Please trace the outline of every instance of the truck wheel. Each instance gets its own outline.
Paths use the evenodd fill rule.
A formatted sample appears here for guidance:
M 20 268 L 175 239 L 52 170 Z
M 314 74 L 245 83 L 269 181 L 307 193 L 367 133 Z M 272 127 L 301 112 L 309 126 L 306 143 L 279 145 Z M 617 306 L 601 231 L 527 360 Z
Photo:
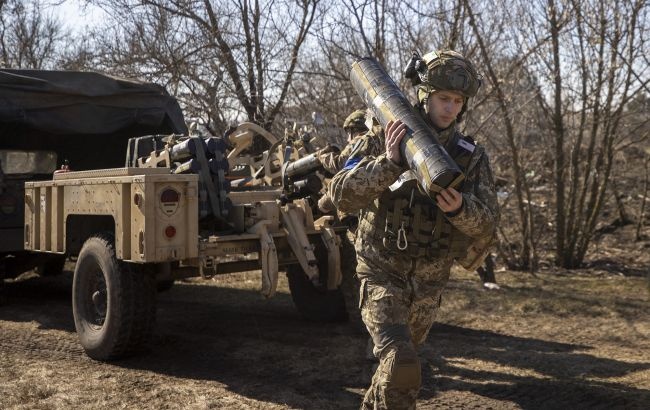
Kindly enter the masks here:
M 349 320 L 342 291 L 340 288 L 335 290 L 328 290 L 326 286 L 315 286 L 310 280 L 299 265 L 291 265 L 287 267 L 287 274 L 290 291 L 294 303 L 299 313 L 304 317 L 309 320 L 321 322 L 341 322 Z M 315 250 L 315 256 L 318 261 L 325 261 L 318 264 L 320 275 L 320 283 L 327 284 L 327 254 L 323 246 L 317 246 Z
M 341 288 L 348 314 L 350 323 L 353 328 L 362 332 L 366 332 L 366 327 L 362 320 L 359 305 L 359 293 L 360 283 L 356 276 L 356 268 L 357 264 L 356 253 L 353 242 L 354 241 L 350 233 L 346 232 L 340 235 L 341 243 L 340 250 L 342 278 Z
M 304 317 L 309 320 L 321 322 L 338 322 L 347 321 L 348 317 L 343 296 L 341 289 L 329 290 L 325 287 L 321 288 L 316 286 L 312 283 L 299 265 L 292 265 L 287 268 L 287 275 L 292 298 L 295 305 L 299 313 Z
M 114 239 L 111 234 L 101 234 L 90 238 L 84 244 L 78 256 L 73 279 L 73 312 L 76 330 L 83 348 L 90 357 L 97 360 L 112 360 L 128 356 L 137 352 L 147 345 L 151 338 L 155 319 L 155 304 L 156 286 L 154 274 L 152 270 L 121 262 L 115 256 Z

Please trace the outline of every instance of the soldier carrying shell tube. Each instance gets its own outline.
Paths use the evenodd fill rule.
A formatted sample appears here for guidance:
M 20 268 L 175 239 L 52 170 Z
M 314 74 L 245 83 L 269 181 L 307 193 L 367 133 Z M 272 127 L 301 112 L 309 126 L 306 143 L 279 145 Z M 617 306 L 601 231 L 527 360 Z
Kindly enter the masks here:
M 372 337 L 379 364 L 362 404 L 363 409 L 385 409 L 414 408 L 421 383 L 421 370 L 416 348 L 425 341 L 441 302 L 441 294 L 448 280 L 452 264 L 457 261 L 470 270 L 475 268 L 477 244 L 489 244 L 494 234 L 499 212 L 492 172 L 486 150 L 471 138 L 463 135 L 457 128 L 470 98 L 476 96 L 481 80 L 471 63 L 455 50 L 433 51 L 420 58 L 416 53 L 406 73 L 418 88 L 417 110 L 428 126 L 434 130 L 440 143 L 466 176 L 458 187 L 443 189 L 432 199 L 403 160 L 399 145 L 406 132 L 406 126 L 400 120 L 388 122 L 385 130 L 378 124 L 356 143 L 343 169 L 334 176 L 329 187 L 329 193 L 338 211 L 350 213 L 359 212 L 359 223 L 356 233 L 357 275 L 361 283 L 360 300 L 362 318 Z

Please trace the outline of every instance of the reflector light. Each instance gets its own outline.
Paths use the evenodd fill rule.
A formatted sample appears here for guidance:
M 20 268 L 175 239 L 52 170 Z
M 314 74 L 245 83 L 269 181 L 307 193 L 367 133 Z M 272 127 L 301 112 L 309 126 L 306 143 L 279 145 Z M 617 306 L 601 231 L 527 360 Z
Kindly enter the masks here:
M 176 229 L 175 227 L 170 225 L 166 227 L 164 232 L 166 237 L 171 239 L 172 238 L 176 235 Z
M 160 205 L 162 210 L 166 215 L 170 216 L 174 214 L 178 210 L 180 203 L 180 193 L 176 190 L 170 187 L 163 189 L 160 195 Z
M 163 191 L 160 198 L 161 202 L 166 203 L 171 203 L 178 202 L 180 198 L 180 196 L 179 192 L 173 189 L 169 188 Z

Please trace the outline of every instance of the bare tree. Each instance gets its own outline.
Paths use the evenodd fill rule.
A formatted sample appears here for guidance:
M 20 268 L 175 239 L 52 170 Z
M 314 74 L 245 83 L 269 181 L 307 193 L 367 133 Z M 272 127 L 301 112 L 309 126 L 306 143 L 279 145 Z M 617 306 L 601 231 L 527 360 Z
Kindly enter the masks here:
M 180 97 L 192 115 L 201 116 L 208 112 L 207 121 L 218 131 L 223 131 L 227 122 L 242 116 L 269 129 L 284 106 L 299 59 L 301 50 L 318 12 L 319 0 L 236 0 L 217 2 L 206 0 L 89 0 L 107 10 L 119 24 L 119 30 L 97 35 L 102 51 L 97 60 L 105 69 L 161 81 Z
M 0 4 L 0 58 L 3 66 L 10 68 L 19 68 L 42 69 L 55 67 L 59 61 L 60 51 L 65 48 L 69 33 L 65 30 L 60 21 L 50 15 L 44 13 L 41 1 L 3 0 Z
M 452 4 L 442 1 L 416 3 L 398 0 L 392 2 L 360 0 L 351 0 L 343 2 L 329 1 L 326 6 L 328 11 L 318 23 L 314 31 L 308 52 L 296 75 L 301 80 L 296 83 L 295 104 L 309 110 L 317 109 L 324 112 L 338 123 L 351 111 L 363 105 L 349 83 L 350 65 L 359 57 L 374 57 L 384 66 L 392 77 L 411 98 L 415 95 L 410 85 L 410 81 L 402 76 L 402 71 L 413 50 L 423 53 L 437 49 L 458 46 L 461 52 L 468 52 L 464 48 L 465 32 L 462 17 L 462 0 Z
M 507 264 L 513 268 L 536 270 L 539 259 L 551 255 L 564 267 L 580 266 L 613 190 L 611 183 L 623 179 L 622 168 L 614 165 L 624 149 L 648 142 L 648 112 L 631 108 L 649 88 L 648 9 L 645 0 L 547 0 L 543 2 L 511 1 L 434 0 L 430 2 L 349 0 L 85 0 L 106 9 L 114 20 L 86 38 L 88 50 L 94 47 L 93 53 L 76 54 L 75 65 L 160 82 L 182 101 L 188 115 L 202 117 L 219 134 L 234 120 L 252 120 L 268 128 L 280 126 L 282 118 L 307 118 L 312 111 L 321 111 L 331 122 L 340 123 L 350 111 L 363 105 L 349 83 L 350 64 L 362 56 L 376 57 L 409 96 L 415 94 L 401 72 L 413 49 L 422 53 L 441 48 L 453 48 L 472 60 L 484 76 L 484 85 L 465 116 L 462 129 L 488 147 L 492 163 L 500 176 L 508 175 L 506 211 L 509 218 L 502 219 L 502 245 Z M 631 194 L 618 186 L 620 208 Z
M 551 34 L 553 47 L 549 54 L 540 57 L 543 66 L 550 68 L 553 102 L 549 111 L 555 137 L 556 239 L 557 262 L 564 267 L 576 267 L 582 264 L 606 198 L 606 191 L 611 180 L 614 157 L 619 145 L 627 137 L 622 131 L 624 108 L 634 96 L 648 86 L 647 66 L 643 66 L 643 55 L 647 48 L 643 43 L 647 20 L 640 17 L 647 12 L 644 1 L 618 1 L 611 3 L 601 0 L 584 2 L 574 1 L 562 4 L 553 0 L 548 0 L 546 23 Z M 580 74 L 575 76 L 562 73 L 570 70 Z M 573 15 L 572 25 L 562 24 Z M 565 163 L 569 151 L 570 164 Z M 567 55 L 572 57 L 567 63 Z
M 541 240 L 540 229 L 543 225 L 541 211 L 545 204 L 535 200 L 531 188 L 532 183 L 543 183 L 544 156 L 534 152 L 540 142 L 541 133 L 536 130 L 536 102 L 539 97 L 537 80 L 527 67 L 531 53 L 547 42 L 548 38 L 542 36 L 528 43 L 520 43 L 518 34 L 507 22 L 517 18 L 522 9 L 509 2 L 500 4 L 504 12 L 499 15 L 487 13 L 483 5 L 463 0 L 464 7 L 473 36 L 471 40 L 478 45 L 480 54 L 476 61 L 485 75 L 485 88 L 482 92 L 484 107 L 479 109 L 479 116 L 471 119 L 477 132 L 488 135 L 495 167 L 508 174 L 513 185 L 514 205 L 508 201 L 504 204 L 504 213 L 508 214 L 512 205 L 516 216 L 516 222 L 505 218 L 501 233 L 500 253 L 511 268 L 527 269 L 533 272 L 537 269 L 539 259 L 538 246 Z

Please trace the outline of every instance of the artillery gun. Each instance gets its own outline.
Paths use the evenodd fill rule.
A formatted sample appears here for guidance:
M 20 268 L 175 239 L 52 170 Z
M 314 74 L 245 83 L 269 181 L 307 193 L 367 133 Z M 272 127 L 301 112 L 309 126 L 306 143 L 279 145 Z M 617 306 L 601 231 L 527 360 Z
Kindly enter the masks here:
M 88 355 L 96 360 L 112 360 L 132 354 L 147 346 L 153 332 L 156 284 L 191 277 L 209 278 L 216 275 L 255 270 L 260 270 L 260 293 L 269 299 L 276 293 L 279 273 L 286 270 L 292 297 L 299 312 L 308 319 L 320 321 L 346 320 L 347 316 L 340 287 L 341 279 L 339 248 L 340 241 L 329 217 L 315 219 L 307 191 L 293 191 L 297 181 L 287 176 L 286 170 L 291 161 L 299 159 L 300 153 L 292 147 L 292 130 L 282 140 L 253 123 L 242 123 L 224 138 L 206 137 L 195 131 L 134 137 L 127 141 L 125 167 L 76 171 L 56 172 L 52 180 L 25 182 L 24 247 L 35 254 L 76 256 L 73 284 L 73 310 L 75 325 L 81 343 Z M 269 148 L 249 156 L 258 146 Z

